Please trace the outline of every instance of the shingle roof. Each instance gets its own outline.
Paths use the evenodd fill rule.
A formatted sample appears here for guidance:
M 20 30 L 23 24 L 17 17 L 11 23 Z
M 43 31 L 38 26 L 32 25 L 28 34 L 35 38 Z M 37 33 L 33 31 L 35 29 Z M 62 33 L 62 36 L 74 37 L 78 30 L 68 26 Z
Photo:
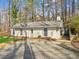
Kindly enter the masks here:
M 63 22 L 61 21 L 42 21 L 38 22 L 34 22 L 22 23 L 14 25 L 13 28 L 44 28 L 47 27 L 45 28 L 52 27 L 63 27 Z

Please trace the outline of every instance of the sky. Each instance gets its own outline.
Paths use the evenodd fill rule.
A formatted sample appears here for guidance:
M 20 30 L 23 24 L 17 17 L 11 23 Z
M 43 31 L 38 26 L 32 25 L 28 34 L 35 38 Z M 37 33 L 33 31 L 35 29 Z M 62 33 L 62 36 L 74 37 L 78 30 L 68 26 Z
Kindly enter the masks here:
M 8 7 L 8 0 L 0 0 L 0 10 L 5 9 L 3 8 L 7 9 Z M 35 1 L 37 2 L 37 0 Z M 38 1 L 39 1 L 40 0 L 38 0 Z M 38 4 L 39 3 L 37 3 L 37 4 Z
M 0 0 L 0 10 L 4 8 L 7 9 L 8 7 L 8 0 Z M 79 0 L 74 0 L 77 1 Z
M 7 8 L 8 6 L 8 0 L 0 0 L 0 10 L 4 8 Z

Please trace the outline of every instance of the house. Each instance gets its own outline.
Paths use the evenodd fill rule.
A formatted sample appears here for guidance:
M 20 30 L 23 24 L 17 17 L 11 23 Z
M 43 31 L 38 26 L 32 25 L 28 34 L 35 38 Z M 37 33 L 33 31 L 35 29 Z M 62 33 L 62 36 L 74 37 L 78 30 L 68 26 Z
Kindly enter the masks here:
M 61 36 L 61 32 L 63 28 L 63 23 L 60 19 L 59 21 L 46 21 L 32 22 L 22 23 L 14 25 L 11 30 L 11 35 L 17 36 L 21 36 L 34 37 L 38 37 L 39 35 L 43 37 L 49 37 L 59 39 Z

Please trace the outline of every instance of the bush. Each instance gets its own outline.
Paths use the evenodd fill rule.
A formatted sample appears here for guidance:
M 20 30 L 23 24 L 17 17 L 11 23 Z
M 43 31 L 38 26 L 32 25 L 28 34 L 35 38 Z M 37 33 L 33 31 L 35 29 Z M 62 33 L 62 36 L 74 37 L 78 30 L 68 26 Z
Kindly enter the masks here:
M 71 40 L 73 41 L 77 41 L 78 40 L 79 42 L 79 37 L 77 36 L 73 36 L 75 37 Z
M 41 35 L 38 35 L 38 38 L 41 38 Z
M 58 39 L 54 38 L 51 38 L 51 40 L 56 41 Z

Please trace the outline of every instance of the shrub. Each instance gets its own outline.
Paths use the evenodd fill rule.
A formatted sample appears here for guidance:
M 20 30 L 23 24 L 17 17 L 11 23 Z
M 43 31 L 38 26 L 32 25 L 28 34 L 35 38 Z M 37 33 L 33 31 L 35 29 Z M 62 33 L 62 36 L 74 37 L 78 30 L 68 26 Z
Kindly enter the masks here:
M 41 38 L 41 35 L 38 35 L 38 38 Z

